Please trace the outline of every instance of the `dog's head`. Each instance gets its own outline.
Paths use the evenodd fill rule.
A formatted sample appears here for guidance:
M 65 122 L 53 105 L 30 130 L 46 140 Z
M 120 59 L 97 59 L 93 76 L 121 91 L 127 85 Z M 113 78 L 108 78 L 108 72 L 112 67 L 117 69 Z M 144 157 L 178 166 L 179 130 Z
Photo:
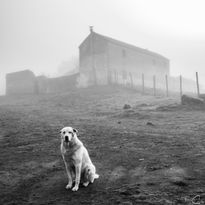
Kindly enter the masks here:
M 74 137 L 76 137 L 78 131 L 75 129 L 71 127 L 63 127 L 65 128 L 61 129 L 60 133 L 61 137 L 61 141 L 66 143 L 70 143 L 72 141 Z

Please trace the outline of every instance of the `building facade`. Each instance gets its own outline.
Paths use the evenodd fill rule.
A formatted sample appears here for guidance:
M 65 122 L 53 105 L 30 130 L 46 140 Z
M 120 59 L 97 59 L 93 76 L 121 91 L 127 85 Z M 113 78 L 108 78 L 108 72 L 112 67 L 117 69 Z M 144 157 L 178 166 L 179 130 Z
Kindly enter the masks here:
M 108 83 L 111 78 L 121 76 L 124 80 L 128 77 L 131 72 L 133 76 L 138 76 L 143 74 L 148 77 L 152 77 L 153 75 L 160 76 L 169 76 L 169 60 L 161 55 L 158 54 L 145 49 L 140 48 L 105 36 L 95 33 L 91 28 L 90 33 L 86 39 L 80 44 L 79 49 L 79 66 L 80 74 L 87 76 L 89 84 L 93 84 L 97 83 L 100 84 L 104 84 Z

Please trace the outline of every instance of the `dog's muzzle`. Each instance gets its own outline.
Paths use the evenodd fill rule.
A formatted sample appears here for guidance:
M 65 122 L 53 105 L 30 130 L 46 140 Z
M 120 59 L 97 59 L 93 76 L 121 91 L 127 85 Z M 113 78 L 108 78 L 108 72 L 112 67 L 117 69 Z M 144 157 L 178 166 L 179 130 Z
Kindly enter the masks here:
M 69 142 L 69 140 L 68 136 L 65 136 L 65 142 Z

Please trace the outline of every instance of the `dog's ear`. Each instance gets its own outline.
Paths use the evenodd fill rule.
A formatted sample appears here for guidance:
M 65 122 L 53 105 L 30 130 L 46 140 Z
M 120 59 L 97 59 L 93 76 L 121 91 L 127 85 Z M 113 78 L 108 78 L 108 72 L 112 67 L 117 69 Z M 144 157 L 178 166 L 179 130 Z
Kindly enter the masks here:
M 73 132 L 77 134 L 78 132 L 78 130 L 73 128 Z

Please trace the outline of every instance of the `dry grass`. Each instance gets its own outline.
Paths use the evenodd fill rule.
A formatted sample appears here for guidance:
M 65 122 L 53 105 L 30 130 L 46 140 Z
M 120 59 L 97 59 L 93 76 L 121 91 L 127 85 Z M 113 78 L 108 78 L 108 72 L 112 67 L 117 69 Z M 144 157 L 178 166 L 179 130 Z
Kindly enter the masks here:
M 177 105 L 177 99 L 173 98 L 154 97 L 140 94 L 126 89 L 111 87 L 98 87 L 94 88 L 80 89 L 74 92 L 41 96 L 1 97 L 0 102 L 0 190 L 0 204 L 95 204 L 182 204 L 205 203 L 205 138 L 204 134 L 205 128 L 205 119 L 204 110 L 195 110 L 181 107 Z M 86 188 L 81 188 L 76 194 L 65 189 L 67 180 L 59 149 L 60 142 L 58 130 L 67 125 L 75 127 L 79 130 L 79 137 L 88 149 L 91 157 L 101 177 Z M 124 104 L 130 104 L 132 109 L 123 109 Z

